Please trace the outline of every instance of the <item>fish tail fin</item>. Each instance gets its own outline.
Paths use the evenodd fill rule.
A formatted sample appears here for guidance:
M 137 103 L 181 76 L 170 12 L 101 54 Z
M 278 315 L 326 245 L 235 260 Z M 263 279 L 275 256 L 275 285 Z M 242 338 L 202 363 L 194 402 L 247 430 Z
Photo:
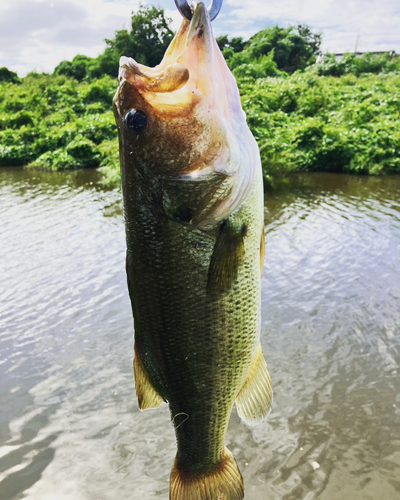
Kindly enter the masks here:
M 271 379 L 262 350 L 259 344 L 256 356 L 247 379 L 236 399 L 236 405 L 239 416 L 249 425 L 253 426 L 266 419 L 270 411 L 273 395 Z
M 221 462 L 210 470 L 204 473 L 191 473 L 181 470 L 176 459 L 171 473 L 170 488 L 170 500 L 242 500 L 244 497 L 244 487 L 242 477 L 232 453 L 225 447 Z

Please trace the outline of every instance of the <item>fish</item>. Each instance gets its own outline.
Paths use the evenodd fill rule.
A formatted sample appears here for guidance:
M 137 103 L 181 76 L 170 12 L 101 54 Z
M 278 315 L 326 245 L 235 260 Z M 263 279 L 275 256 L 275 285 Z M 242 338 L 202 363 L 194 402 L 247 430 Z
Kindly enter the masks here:
M 264 254 L 263 187 L 262 170 L 258 146 L 247 125 L 237 85 L 214 38 L 208 10 L 202 2 L 191 4 L 193 14 L 190 21 L 184 18 L 161 63 L 152 69 L 124 56 L 120 58 L 119 83 L 113 104 L 118 133 L 127 248 L 126 272 L 134 322 L 134 368 L 136 391 L 140 410 L 147 410 L 168 403 L 176 436 L 177 451 L 170 478 L 170 500 L 241 500 L 244 496 L 243 480 L 235 459 L 224 443 L 231 412 L 235 403 L 239 415 L 247 424 L 254 425 L 264 420 L 270 411 L 272 396 L 271 380 L 260 343 L 261 307 L 261 278 Z

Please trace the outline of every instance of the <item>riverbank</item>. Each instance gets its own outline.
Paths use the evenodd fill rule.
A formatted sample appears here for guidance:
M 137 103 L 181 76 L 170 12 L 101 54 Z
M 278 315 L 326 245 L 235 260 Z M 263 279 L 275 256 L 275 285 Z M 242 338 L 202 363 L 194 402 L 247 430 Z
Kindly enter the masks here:
M 400 172 L 400 75 L 394 73 L 356 76 L 351 73 L 340 77 L 320 76 L 312 67 L 305 71 L 279 77 L 255 78 L 245 76 L 237 78 L 243 104 L 251 130 L 259 144 L 265 182 L 271 184 L 293 171 L 328 171 L 375 175 Z M 78 82 L 71 77 L 31 74 L 18 83 L 0 83 L 0 166 L 26 165 L 30 168 L 53 170 L 98 167 L 103 174 L 105 184 L 119 183 L 119 170 L 117 132 L 111 108 L 111 100 L 117 86 L 116 80 L 108 76 L 89 82 Z
M 273 78 L 239 81 L 243 104 L 250 127 L 259 145 L 263 167 L 264 179 L 270 183 L 292 171 L 327 171 L 377 175 L 381 174 L 400 173 L 400 74 L 363 75 L 359 77 L 349 73 L 340 77 L 318 76 L 316 67 L 307 71 L 296 73 L 286 78 Z

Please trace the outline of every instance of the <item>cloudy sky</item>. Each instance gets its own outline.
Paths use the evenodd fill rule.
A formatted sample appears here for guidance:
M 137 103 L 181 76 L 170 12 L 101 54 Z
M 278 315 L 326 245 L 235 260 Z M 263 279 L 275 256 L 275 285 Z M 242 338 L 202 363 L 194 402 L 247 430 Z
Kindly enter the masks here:
M 78 53 L 94 57 L 104 50 L 104 38 L 112 38 L 116 29 L 129 28 L 131 11 L 137 8 L 140 0 L 0 0 L 0 67 L 5 66 L 17 72 L 21 77 L 31 70 L 51 72 L 61 60 L 71 59 Z M 354 51 L 356 46 L 359 51 L 394 50 L 400 54 L 400 0 L 224 0 L 221 12 L 213 24 L 216 36 L 223 34 L 247 38 L 264 27 L 273 25 L 308 24 L 314 31 L 323 33 L 323 50 L 333 52 Z M 155 0 L 148 2 L 163 7 L 172 21 L 172 28 L 177 29 L 181 19 L 173 0 Z

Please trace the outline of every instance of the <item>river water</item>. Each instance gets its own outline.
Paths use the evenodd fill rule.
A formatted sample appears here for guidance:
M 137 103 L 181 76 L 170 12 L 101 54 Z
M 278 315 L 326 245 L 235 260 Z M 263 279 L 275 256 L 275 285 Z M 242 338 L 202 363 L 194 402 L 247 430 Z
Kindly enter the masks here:
M 0 176 L 0 499 L 63 500 L 134 500 L 167 499 L 169 474 L 175 454 L 175 441 L 167 406 L 141 414 L 136 401 L 132 366 L 133 348 L 133 327 L 124 268 L 125 244 L 120 191 L 102 189 L 96 171 L 50 174 L 2 168 Z M 274 405 L 269 420 L 252 429 L 241 422 L 234 409 L 226 442 L 235 455 L 245 480 L 246 500 L 400 500 L 400 177 L 369 178 L 322 174 L 293 175 L 286 187 L 265 196 L 266 243 L 262 303 L 262 343 L 274 384 Z

